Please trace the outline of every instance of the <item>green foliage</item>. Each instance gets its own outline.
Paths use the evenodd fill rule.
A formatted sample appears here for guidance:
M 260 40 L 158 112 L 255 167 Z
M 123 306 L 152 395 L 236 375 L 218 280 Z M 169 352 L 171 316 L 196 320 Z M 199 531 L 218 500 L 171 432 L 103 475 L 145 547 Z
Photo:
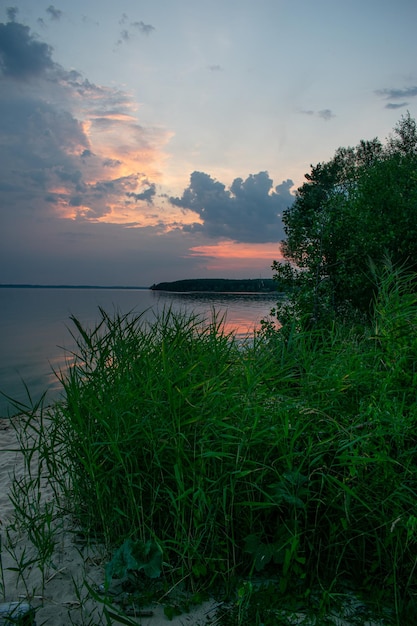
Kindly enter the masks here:
M 311 174 L 306 175 L 307 181 L 298 191 L 296 201 L 283 215 L 286 237 L 281 247 L 286 263 L 274 262 L 275 279 L 292 287 L 290 302 L 282 307 L 279 314 L 283 322 L 294 314 L 305 325 L 329 324 L 337 317 L 347 318 L 353 315 L 369 315 L 376 288 L 370 268 L 371 260 L 378 268 L 383 265 L 387 257 L 395 264 L 416 271 L 417 245 L 417 133 L 416 124 L 409 114 L 399 122 L 386 146 L 382 146 L 377 139 L 367 142 L 363 141 L 355 148 L 340 148 L 331 161 L 312 167 Z
M 175 292 L 245 292 L 250 293 L 273 292 L 277 290 L 277 286 L 273 279 L 186 279 L 170 282 L 164 282 L 152 286 L 151 289 Z
M 377 295 L 368 324 L 335 323 L 329 328 L 302 329 L 295 324 L 275 333 L 268 328 L 243 346 L 222 331 L 221 323 L 166 313 L 147 326 L 138 316 L 108 316 L 103 310 L 101 323 L 89 330 L 74 319 L 79 345 L 76 363 L 61 379 L 66 397 L 43 423 L 41 456 L 51 469 L 59 498 L 90 536 L 102 538 L 115 553 L 107 574 L 140 580 L 138 574 L 160 574 L 168 589 L 182 584 L 191 591 L 240 588 L 236 602 L 236 623 L 281 623 L 261 603 L 254 581 L 260 576 L 272 581 L 277 598 L 296 598 L 298 605 L 309 606 L 321 589 L 314 611 L 328 606 L 329 598 L 349 587 L 363 592 L 377 604 L 392 604 L 397 624 L 415 624 L 417 519 L 416 455 L 417 409 L 415 398 L 417 363 L 417 300 L 412 288 L 414 275 L 385 264 L 384 269 L 372 268 Z
M 141 571 L 150 578 L 156 578 L 160 576 L 162 568 L 162 551 L 160 547 L 157 543 L 150 540 L 146 542 L 127 539 L 123 543 L 115 552 L 111 560 L 106 567 L 106 583 L 109 584 L 114 577 L 124 581 L 128 580 L 133 576 L 137 576 Z

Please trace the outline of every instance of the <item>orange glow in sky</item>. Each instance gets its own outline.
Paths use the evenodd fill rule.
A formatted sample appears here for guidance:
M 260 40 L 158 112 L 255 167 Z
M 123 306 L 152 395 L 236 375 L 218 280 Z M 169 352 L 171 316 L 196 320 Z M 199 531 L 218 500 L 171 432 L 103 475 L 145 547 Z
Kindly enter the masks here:
M 271 270 L 271 278 L 272 276 L 271 264 L 275 260 L 281 260 L 282 256 L 279 248 L 279 244 L 269 243 L 261 244 L 239 243 L 231 241 L 227 241 L 212 245 L 195 246 L 190 249 L 190 257 L 201 257 L 205 259 L 205 266 L 207 270 L 221 273 L 225 271 L 248 271 L 248 276 L 256 273 L 260 273 L 264 275 Z
M 205 256 L 220 259 L 269 259 L 273 260 L 281 256 L 279 245 L 275 243 L 266 243 L 262 244 L 250 243 L 239 243 L 232 241 L 227 241 L 212 245 L 194 246 L 190 251 L 190 256 Z

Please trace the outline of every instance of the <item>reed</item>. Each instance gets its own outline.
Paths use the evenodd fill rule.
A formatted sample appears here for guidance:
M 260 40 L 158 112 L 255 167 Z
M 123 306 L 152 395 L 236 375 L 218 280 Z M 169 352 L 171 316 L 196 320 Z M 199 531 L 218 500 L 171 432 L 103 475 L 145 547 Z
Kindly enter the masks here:
M 86 533 L 101 539 L 112 553 L 130 558 L 123 546 L 140 546 L 139 569 L 160 574 L 174 586 L 181 580 L 191 591 L 240 589 L 236 602 L 238 623 L 273 624 L 278 619 L 270 599 L 259 608 L 257 587 L 236 582 L 265 576 L 282 598 L 299 598 L 321 611 L 349 587 L 366 593 L 376 606 L 391 604 L 395 624 L 411 623 L 416 613 L 415 582 L 417 525 L 416 424 L 417 307 L 408 276 L 391 268 L 378 278 L 379 292 L 371 325 L 337 324 L 330 329 L 305 332 L 287 327 L 285 334 L 266 329 L 243 345 L 224 332 L 221 320 L 165 312 L 150 324 L 133 315 L 109 315 L 101 309 L 101 322 L 89 330 L 73 317 L 77 348 L 73 367 L 59 374 L 65 399 L 54 406 L 47 421 L 37 421 L 39 453 L 53 480 L 61 509 L 72 514 Z M 49 522 L 45 519 L 38 540 L 44 546 L 41 559 L 48 560 L 50 545 Z

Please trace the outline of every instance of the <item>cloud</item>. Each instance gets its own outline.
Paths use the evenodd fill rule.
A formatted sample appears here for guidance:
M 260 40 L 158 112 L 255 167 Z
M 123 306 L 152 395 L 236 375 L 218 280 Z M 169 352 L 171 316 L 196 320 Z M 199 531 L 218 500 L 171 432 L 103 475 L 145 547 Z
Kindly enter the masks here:
M 317 116 L 326 121 L 328 121 L 334 117 L 336 117 L 330 109 L 324 109 L 319 111 L 318 110 Z
M 141 193 L 126 192 L 127 197 L 132 198 L 137 201 L 145 201 L 152 205 L 153 198 L 156 194 L 156 186 L 154 183 L 150 183 L 148 188 Z
M 117 45 L 121 45 L 123 42 L 127 42 L 130 38 L 130 34 L 128 30 L 124 29 L 123 29 L 120 34 L 119 39 L 117 42 Z
M 9 220 L 2 219 L 2 244 L 0 248 L 0 283 L 85 284 L 118 284 L 147 286 L 165 280 L 174 280 L 184 276 L 200 276 L 206 264 L 204 259 L 190 258 L 187 238 L 179 230 L 166 233 L 160 227 L 147 227 L 138 229 L 121 227 L 116 224 L 85 222 L 81 230 L 79 222 L 72 220 L 53 220 L 31 215 L 22 223 L 14 218 Z
M 221 259 L 218 247 L 202 248 L 219 243 L 212 238 L 242 242 L 278 242 L 283 236 L 280 214 L 292 201 L 291 180 L 274 187 L 266 171 L 238 179 L 228 188 L 206 174 L 195 172 L 182 196 L 170 202 L 159 193 L 166 156 L 165 150 L 172 134 L 162 127 L 153 128 L 139 122 L 135 100 L 123 90 L 92 83 L 75 69 L 69 70 L 55 62 L 53 49 L 22 24 L 13 21 L 0 26 L 0 230 L 3 239 L 0 249 L 0 282 L 69 283 L 105 283 L 146 284 L 175 279 L 182 275 L 202 275 L 209 270 L 207 259 L 224 263 L 222 267 L 227 273 L 234 253 L 237 273 L 247 252 L 232 248 Z M 243 271 L 248 274 L 257 264 L 249 257 Z M 271 262 L 262 257 L 263 266 L 268 269 Z M 224 273 L 217 264 L 213 271 Z
M 17 16 L 19 11 L 17 7 L 8 7 L 6 10 L 6 12 L 8 20 L 12 22 L 16 20 Z
M 247 179 L 236 178 L 228 190 L 225 185 L 205 173 L 196 171 L 191 174 L 189 186 L 185 189 L 181 198 L 170 198 L 170 202 L 174 205 L 196 213 L 201 221 L 183 227 L 184 231 L 199 233 L 211 238 L 223 238 L 244 243 L 260 243 L 280 241 L 284 236 L 281 218 L 282 211 L 292 204 L 294 196 L 289 192 L 294 183 L 290 180 L 284 181 L 273 189 L 273 183 L 267 172 L 261 172 L 249 175 Z
M 315 116 L 320 118 L 324 120 L 324 121 L 328 121 L 335 117 L 335 115 L 332 111 L 331 109 L 323 109 L 318 111 L 310 110 L 300 110 L 300 113 L 310 116 Z
M 116 224 L 147 225 L 152 221 L 145 211 L 156 195 L 156 183 L 160 174 L 160 165 L 165 158 L 163 149 L 170 136 L 165 130 L 141 126 L 135 115 L 136 105 L 127 94 L 120 90 L 95 85 L 83 77 L 75 70 L 68 71 L 53 61 L 52 48 L 34 37 L 26 26 L 15 22 L 0 25 L 0 159 L 3 165 L 0 171 L 0 205 L 16 216 L 32 215 L 83 222 L 105 221 Z
M 220 65 L 216 64 L 217 65 L 209 65 L 208 68 L 210 71 L 215 72 L 223 71 L 223 69 Z
M 406 107 L 408 104 L 407 102 L 403 102 L 401 103 L 389 103 L 385 105 L 385 108 L 390 109 L 397 109 Z
M 112 167 L 114 168 L 119 166 L 123 164 L 122 163 L 121 161 L 116 159 L 106 158 L 105 160 L 104 158 L 102 165 L 105 167 Z
M 5 171 L 11 171 L 8 175 L 15 179 L 24 179 L 36 172 L 42 172 L 45 181 L 53 172 L 60 168 L 67 169 L 76 163 L 71 153 L 88 149 L 88 139 L 83 131 L 82 126 L 69 112 L 54 107 L 51 103 L 32 96 L 21 97 L 20 92 L 11 90 L 0 98 L 0 135 L 1 139 L 0 152 L 4 165 L 0 174 L 5 177 Z
M 375 91 L 376 94 L 384 99 L 389 100 L 403 100 L 407 98 L 413 98 L 417 96 L 417 86 L 411 86 L 403 89 L 393 88 L 388 88 L 380 89 Z M 408 104 L 407 100 L 399 103 L 394 103 L 390 102 L 385 105 L 385 108 L 390 109 L 397 109 L 406 107 Z
M 62 10 L 57 9 L 52 5 L 50 5 L 46 10 L 51 20 L 55 21 L 59 21 L 63 14 Z
M 387 88 L 376 90 L 376 94 L 386 99 L 401 99 L 415 97 L 417 96 L 417 86 L 412 86 L 404 89 Z
M 121 18 L 118 23 L 121 25 L 127 25 L 127 27 L 123 28 L 116 43 L 117 46 L 127 42 L 131 39 L 134 34 L 132 28 L 142 34 L 149 36 L 149 34 L 156 30 L 154 26 L 150 24 L 146 24 L 142 21 L 138 21 L 130 22 L 127 14 L 123 13 Z
M 131 25 L 142 33 L 146 35 L 148 35 L 153 31 L 155 30 L 155 27 L 149 24 L 145 24 L 142 20 L 138 22 L 132 22 Z
M 54 68 L 54 64 L 51 57 L 52 53 L 52 48 L 45 43 L 37 41 L 31 34 L 28 27 L 13 21 L 6 24 L 0 23 L 0 71 L 4 76 L 11 77 L 18 79 L 25 79 L 35 76 L 39 76 Z

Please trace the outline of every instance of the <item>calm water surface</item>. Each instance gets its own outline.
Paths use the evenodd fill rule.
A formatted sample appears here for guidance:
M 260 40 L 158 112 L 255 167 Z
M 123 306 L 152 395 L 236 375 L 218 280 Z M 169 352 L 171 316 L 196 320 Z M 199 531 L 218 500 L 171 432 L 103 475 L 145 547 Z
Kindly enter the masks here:
M 262 318 L 266 317 L 277 299 L 275 294 L 176 294 L 165 292 L 157 292 L 146 289 L 90 289 L 42 288 L 0 288 L 0 391 L 22 402 L 28 401 L 24 382 L 35 400 L 47 389 L 47 399 L 53 400 L 59 397 L 60 385 L 54 373 L 66 367 L 67 352 L 75 347 L 69 329 L 75 330 L 69 316 L 74 315 L 84 324 L 90 326 L 100 318 L 98 307 L 102 307 L 109 315 L 116 311 L 122 313 L 144 313 L 144 317 L 150 320 L 160 311 L 169 306 L 175 311 L 194 312 L 210 319 L 213 311 L 225 316 L 226 331 L 232 330 L 242 336 L 252 332 Z M 0 395 L 0 417 L 14 412 L 7 401 Z

